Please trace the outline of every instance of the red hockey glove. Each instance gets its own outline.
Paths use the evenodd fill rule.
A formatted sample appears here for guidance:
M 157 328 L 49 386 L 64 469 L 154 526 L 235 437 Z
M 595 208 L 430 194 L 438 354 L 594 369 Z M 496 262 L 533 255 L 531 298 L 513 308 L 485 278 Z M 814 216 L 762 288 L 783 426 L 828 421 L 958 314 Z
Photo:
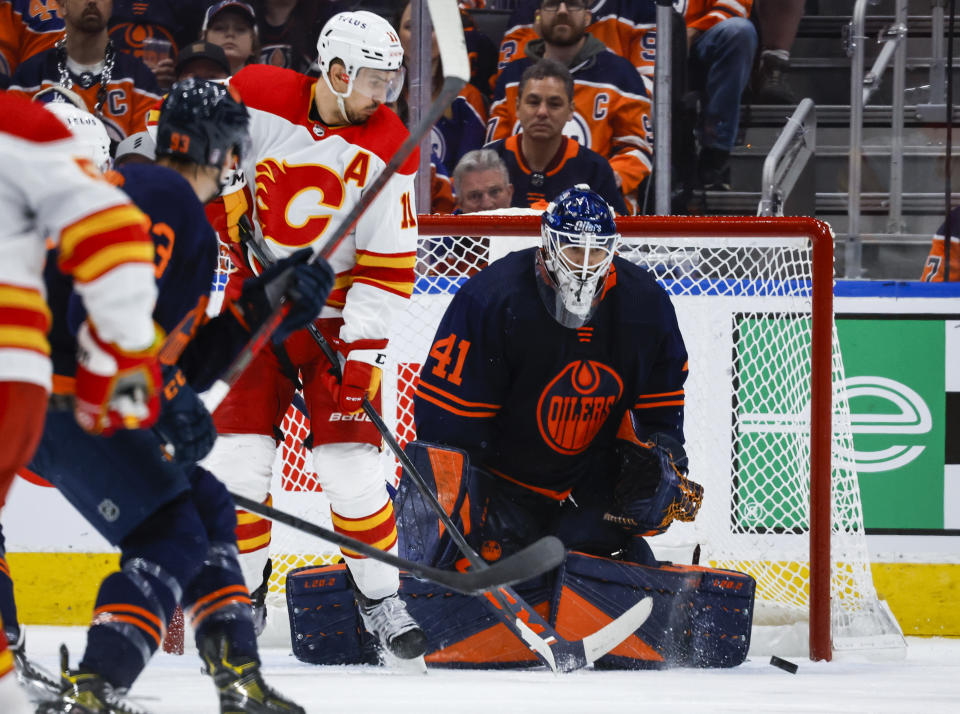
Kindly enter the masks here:
M 331 370 L 322 378 L 342 411 L 346 413 L 355 413 L 361 410 L 364 396 L 373 400 L 379 389 L 382 375 L 381 366 L 385 363 L 387 339 L 367 339 L 347 343 L 333 339 L 332 344 L 336 349 L 342 365 L 342 379 L 339 383 Z
M 75 394 L 75 414 L 78 424 L 89 433 L 108 435 L 120 429 L 134 429 L 148 427 L 156 421 L 160 405 L 158 391 L 163 386 L 156 354 L 162 339 L 162 332 L 158 327 L 155 342 L 148 348 L 138 352 L 126 352 L 114 344 L 109 344 L 100 339 L 92 323 L 84 322 L 77 335 L 78 349 Z

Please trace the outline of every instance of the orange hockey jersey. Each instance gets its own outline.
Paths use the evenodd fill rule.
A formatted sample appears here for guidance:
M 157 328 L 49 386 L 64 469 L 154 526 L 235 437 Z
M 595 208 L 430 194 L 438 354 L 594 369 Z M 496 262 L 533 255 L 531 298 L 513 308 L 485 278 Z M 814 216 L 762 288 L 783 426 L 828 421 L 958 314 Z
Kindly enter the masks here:
M 592 20 L 587 30 L 611 51 L 625 58 L 634 66 L 644 79 L 648 92 L 652 94 L 656 35 L 656 6 L 654 0 L 597 0 L 591 7 Z M 523 0 L 512 14 L 500 46 L 498 64 L 498 74 L 510 61 L 526 56 L 526 43 L 539 38 L 533 24 L 541 0 Z
M 99 117 L 103 122 L 112 140 L 118 142 L 127 136 L 144 130 L 146 113 L 160 100 L 160 92 L 152 71 L 140 60 L 121 52 L 116 52 L 114 66 L 107 84 Z M 60 83 L 58 48 L 52 48 L 33 57 L 20 65 L 15 73 L 9 89 L 29 99 L 43 89 Z M 83 98 L 89 112 L 94 113 L 100 93 L 103 63 L 94 68 L 84 68 L 67 59 L 66 66 L 73 84 L 72 89 Z
M 0 86 L 6 86 L 18 65 L 38 53 L 48 49 L 63 35 L 64 23 L 57 13 L 57 3 L 53 0 L 0 0 Z
M 574 116 L 563 132 L 609 160 L 611 166 L 622 182 L 621 189 L 628 201 L 628 208 L 635 209 L 630 200 L 640 184 L 652 169 L 652 139 L 651 102 L 641 77 L 627 60 L 605 49 L 598 40 L 589 35 L 584 47 L 569 67 L 574 81 Z M 527 57 L 508 63 L 498 80 L 488 124 L 487 142 L 508 137 L 521 129 L 516 117 L 519 82 L 524 70 L 543 55 L 544 44 L 541 39 L 527 44 Z

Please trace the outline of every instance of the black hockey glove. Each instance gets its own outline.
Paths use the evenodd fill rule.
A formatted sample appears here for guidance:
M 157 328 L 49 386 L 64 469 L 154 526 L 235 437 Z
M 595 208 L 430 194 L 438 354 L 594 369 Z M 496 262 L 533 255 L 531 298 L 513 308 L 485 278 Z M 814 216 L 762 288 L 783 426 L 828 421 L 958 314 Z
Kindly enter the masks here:
M 290 311 L 272 336 L 274 342 L 279 343 L 292 333 L 310 324 L 320 313 L 334 284 L 335 276 L 327 261 L 321 258 L 311 263 L 307 262 L 313 254 L 311 248 L 304 248 L 266 268 L 259 276 L 246 280 L 237 303 L 243 314 L 243 320 L 250 332 L 254 332 L 277 306 L 284 295 L 290 304 Z
M 186 465 L 196 463 L 206 456 L 212 448 L 217 436 L 212 417 L 194 390 L 189 386 L 183 373 L 176 365 L 164 365 L 162 369 L 164 383 L 160 415 L 154 427 L 154 431 L 162 441 L 172 447 L 174 461 Z
M 616 523 L 641 535 L 656 535 L 665 531 L 674 520 L 689 522 L 695 518 L 703 499 L 703 487 L 686 477 L 686 456 L 680 443 L 662 434 L 656 434 L 647 442 L 641 444 L 625 441 L 618 441 L 619 472 L 614 495 L 614 509 L 605 515 L 605 520 Z

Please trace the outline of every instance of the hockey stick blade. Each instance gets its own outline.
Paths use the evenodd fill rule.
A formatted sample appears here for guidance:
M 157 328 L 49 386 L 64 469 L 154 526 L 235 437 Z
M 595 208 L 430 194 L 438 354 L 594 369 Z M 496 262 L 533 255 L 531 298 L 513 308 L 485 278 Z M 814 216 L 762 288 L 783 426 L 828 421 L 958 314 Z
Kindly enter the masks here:
M 653 597 L 646 597 L 615 619 L 602 628 L 582 640 L 585 658 L 590 664 L 609 652 L 621 643 L 642 626 L 652 612 L 653 606 Z
M 542 538 L 517 553 L 498 562 L 489 568 L 460 572 L 436 568 L 402 558 L 359 541 L 243 496 L 231 492 L 236 505 L 248 511 L 291 527 L 366 556 L 407 571 L 418 578 L 432 581 L 456 591 L 469 595 L 477 595 L 505 585 L 526 580 L 556 567 L 564 560 L 566 552 L 561 542 L 552 536 Z

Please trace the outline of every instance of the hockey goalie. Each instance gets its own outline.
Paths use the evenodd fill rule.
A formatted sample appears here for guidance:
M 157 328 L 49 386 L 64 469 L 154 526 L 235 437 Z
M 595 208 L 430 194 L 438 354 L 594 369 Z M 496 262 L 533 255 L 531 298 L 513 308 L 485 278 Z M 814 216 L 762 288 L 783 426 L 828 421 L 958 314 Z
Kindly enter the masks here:
M 693 521 L 704 497 L 703 488 L 689 477 L 683 443 L 684 386 L 688 357 L 669 296 L 648 273 L 615 255 L 620 238 L 609 205 L 582 184 L 560 194 L 542 215 L 542 246 L 511 253 L 469 279 L 455 294 L 442 319 L 413 393 L 418 441 L 407 445 L 407 454 L 474 548 L 491 563 L 548 534 L 559 536 L 570 552 L 560 570 L 517 586 L 516 591 L 566 639 L 583 638 L 615 619 L 645 596 L 653 597 L 653 613 L 639 629 L 594 664 L 599 667 L 734 666 L 744 661 L 749 644 L 755 582 L 745 573 L 657 561 L 647 541 L 678 521 Z M 486 598 L 470 598 L 406 577 L 400 593 L 429 640 L 428 664 L 487 667 L 536 665 L 539 659 L 495 616 Z M 372 650 L 356 633 L 338 566 L 306 569 L 288 579 L 287 588 L 297 655 L 310 662 L 369 661 Z M 402 556 L 461 570 L 468 565 L 428 502 L 404 476 L 396 502 Z M 319 631 L 324 633 L 322 647 L 309 645 Z

